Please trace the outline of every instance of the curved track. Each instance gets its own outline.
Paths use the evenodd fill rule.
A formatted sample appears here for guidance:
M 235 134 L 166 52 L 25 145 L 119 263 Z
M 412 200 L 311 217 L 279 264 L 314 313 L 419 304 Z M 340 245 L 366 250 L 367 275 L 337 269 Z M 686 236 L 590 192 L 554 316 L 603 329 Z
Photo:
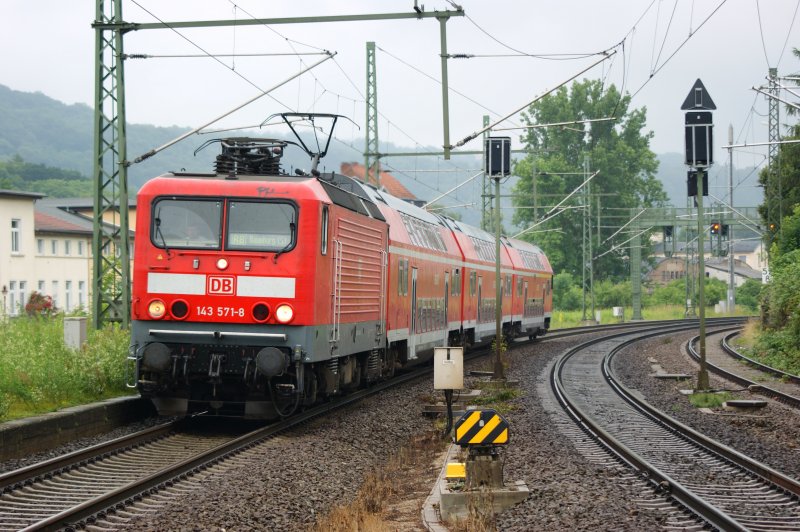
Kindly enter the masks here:
M 716 362 L 707 356 L 707 365 L 709 370 L 726 379 L 746 387 L 752 392 L 767 396 L 800 410 L 800 377 L 785 373 L 779 370 L 758 363 L 738 353 L 729 345 L 728 340 L 739 332 L 734 332 L 724 336 L 721 341 L 721 346 L 725 353 L 755 367 L 756 371 L 748 371 L 743 365 L 732 368 L 725 366 L 723 362 Z M 777 383 L 771 386 L 761 381 L 752 380 L 759 377 L 763 373 L 787 380 L 787 384 L 781 385 Z M 699 355 L 693 345 L 698 341 L 698 337 L 694 337 L 686 345 L 687 352 L 692 359 L 699 361 Z M 751 375 L 744 375 L 755 373 L 755 377 Z
M 551 376 L 551 383 L 560 401 L 582 428 L 606 448 L 647 478 L 651 485 L 716 528 L 727 530 L 783 530 L 800 528 L 800 483 L 707 438 L 652 408 L 617 381 L 610 368 L 610 359 L 622 348 L 644 338 L 687 330 L 693 327 L 673 325 L 651 328 L 647 331 L 621 333 L 588 342 L 568 351 L 554 366 Z M 730 325 L 731 321 L 709 320 L 710 327 Z

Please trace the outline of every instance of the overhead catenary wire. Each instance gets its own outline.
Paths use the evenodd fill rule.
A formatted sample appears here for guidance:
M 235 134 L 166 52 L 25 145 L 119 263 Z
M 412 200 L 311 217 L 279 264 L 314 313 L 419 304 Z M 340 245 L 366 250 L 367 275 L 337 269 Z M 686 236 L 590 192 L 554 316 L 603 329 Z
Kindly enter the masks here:
M 685 45 L 719 10 L 728 0 L 722 0 L 714 9 L 700 24 L 695 31 L 690 34 L 687 38 L 683 40 L 667 59 L 651 73 L 647 80 L 645 80 L 642 84 L 631 96 L 631 100 L 652 80 L 654 76 L 664 68 L 670 61 Z
M 241 109 L 289 82 L 333 57 L 333 55 L 329 55 L 310 66 L 304 69 L 264 91 L 254 97 L 249 99 L 231 110 L 211 120 L 200 126 L 189 131 L 170 141 L 139 156 L 134 159 L 133 164 L 138 163 L 177 143 L 211 125 Z
M 560 202 L 547 213 L 544 216 L 540 221 L 530 226 L 526 229 L 513 236 L 516 238 L 558 215 L 562 210 L 554 214 L 552 214 L 555 210 L 559 208 L 594 178 L 600 171 L 596 171 L 588 177 L 571 192 Z

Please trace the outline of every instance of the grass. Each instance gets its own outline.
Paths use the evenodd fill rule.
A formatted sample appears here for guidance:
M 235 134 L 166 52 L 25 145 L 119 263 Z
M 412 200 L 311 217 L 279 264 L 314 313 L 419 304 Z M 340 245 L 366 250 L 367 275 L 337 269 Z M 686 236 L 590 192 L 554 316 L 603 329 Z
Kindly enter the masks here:
M 63 321 L 60 317 L 52 318 L 35 318 L 21 317 L 0 322 L 0 422 L 53 411 L 62 408 L 131 393 L 125 386 L 125 365 L 130 333 L 117 327 L 110 327 L 97 331 L 89 330 L 86 346 L 74 352 L 63 343 Z
M 763 330 L 759 321 L 751 319 L 744 328 L 742 333 L 734 340 L 734 347 L 744 355 L 765 365 L 796 375 L 800 375 L 800 349 L 797 345 L 796 339 L 788 328 L 783 330 Z
M 403 523 L 411 522 L 418 523 L 421 506 L 400 510 L 391 506 L 394 502 L 407 500 L 410 493 L 419 492 L 420 489 L 429 490 L 430 481 L 420 477 L 420 469 L 430 467 L 447 446 L 439 431 L 431 431 L 415 438 L 366 475 L 362 485 L 352 502 L 334 507 L 326 514 L 321 514 L 312 528 L 313 532 L 379 532 L 398 529 L 396 519 Z
M 685 316 L 685 307 L 677 305 L 662 305 L 642 308 L 642 318 L 646 320 L 660 320 L 683 319 Z M 581 310 L 571 311 L 554 310 L 552 313 L 552 321 L 551 325 L 552 329 L 556 329 L 580 326 L 583 314 Z M 595 309 L 600 311 L 601 315 L 601 324 L 607 324 L 620 323 L 620 318 L 612 316 L 614 310 L 610 309 Z M 729 316 L 730 314 L 721 313 L 719 314 L 715 313 L 713 307 L 708 307 L 706 311 L 706 317 L 716 317 Z M 625 320 L 630 320 L 633 315 L 632 307 L 625 307 L 624 312 Z M 737 312 L 733 315 L 740 316 L 748 315 L 749 311 L 737 305 Z M 589 317 L 593 319 L 594 315 Z
M 480 395 L 471 400 L 471 404 L 479 406 L 490 407 L 500 414 L 508 413 L 516 408 L 512 401 L 521 396 L 522 392 L 519 388 L 506 386 L 502 383 L 498 383 L 490 381 L 480 381 L 473 386 L 481 391 Z
M 699 393 L 695 393 L 689 396 L 689 400 L 694 407 L 699 408 L 720 408 L 724 402 L 732 399 L 732 395 L 728 392 L 714 393 L 708 393 L 703 392 Z

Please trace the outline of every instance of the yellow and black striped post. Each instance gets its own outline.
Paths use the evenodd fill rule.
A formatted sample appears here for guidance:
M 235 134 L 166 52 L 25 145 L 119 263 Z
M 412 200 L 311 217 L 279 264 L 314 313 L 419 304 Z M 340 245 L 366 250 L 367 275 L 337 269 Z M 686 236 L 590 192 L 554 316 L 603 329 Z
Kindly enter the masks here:
M 506 445 L 509 440 L 509 426 L 505 419 L 492 409 L 467 411 L 455 424 L 455 443 L 463 447 Z

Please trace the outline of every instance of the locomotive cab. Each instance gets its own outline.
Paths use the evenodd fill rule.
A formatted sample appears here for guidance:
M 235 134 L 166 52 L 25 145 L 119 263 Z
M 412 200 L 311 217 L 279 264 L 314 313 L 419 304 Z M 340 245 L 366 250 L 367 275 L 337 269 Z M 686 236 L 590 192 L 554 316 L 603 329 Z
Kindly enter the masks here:
M 170 174 L 148 181 L 139 192 L 132 314 L 131 356 L 136 362 L 137 386 L 143 396 L 150 397 L 162 415 L 199 412 L 253 418 L 269 418 L 288 414 L 324 395 L 355 386 L 384 368 L 368 359 L 381 347 L 385 335 L 381 325 L 388 229 L 377 207 L 342 187 L 348 182 L 338 177 L 268 175 L 246 172 L 250 162 L 253 172 L 277 168 L 272 160 L 281 146 L 263 146 L 264 141 L 238 140 L 226 143 L 240 160 L 218 159 L 216 174 Z

